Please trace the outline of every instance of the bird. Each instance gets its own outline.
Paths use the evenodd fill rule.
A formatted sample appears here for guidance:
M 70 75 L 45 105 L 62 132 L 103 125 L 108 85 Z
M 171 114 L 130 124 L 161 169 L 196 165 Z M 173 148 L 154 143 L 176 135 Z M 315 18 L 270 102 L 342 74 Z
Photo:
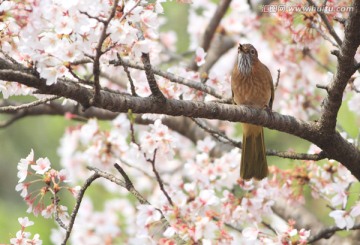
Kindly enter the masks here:
M 265 109 L 271 112 L 274 96 L 274 89 L 273 80 L 269 69 L 259 60 L 257 51 L 253 45 L 240 43 L 238 47 L 237 60 L 233 68 L 231 75 L 231 85 L 233 102 L 237 105 L 244 105 L 260 109 Z M 246 123 L 242 123 L 243 134 L 242 151 L 240 166 L 240 178 L 247 180 L 253 178 L 260 180 L 268 176 L 268 170 L 264 138 L 264 127 Z

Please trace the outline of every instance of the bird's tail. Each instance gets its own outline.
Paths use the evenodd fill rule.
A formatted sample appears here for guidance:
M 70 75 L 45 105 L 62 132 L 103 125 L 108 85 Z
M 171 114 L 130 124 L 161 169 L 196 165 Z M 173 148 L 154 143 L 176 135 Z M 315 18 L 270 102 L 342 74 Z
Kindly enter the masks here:
M 262 179 L 266 177 L 268 173 L 268 169 L 265 150 L 264 137 L 263 127 L 250 124 L 242 124 L 243 130 L 243 140 L 241 162 L 240 174 L 241 178 L 246 179 L 250 179 L 253 177 L 257 179 Z

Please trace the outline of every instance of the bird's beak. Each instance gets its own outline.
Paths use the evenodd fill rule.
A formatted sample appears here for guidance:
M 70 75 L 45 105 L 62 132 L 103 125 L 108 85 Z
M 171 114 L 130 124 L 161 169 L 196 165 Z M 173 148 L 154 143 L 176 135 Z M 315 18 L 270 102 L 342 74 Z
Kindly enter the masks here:
M 243 45 L 240 44 L 242 43 L 239 43 L 238 52 L 239 53 L 243 52 Z

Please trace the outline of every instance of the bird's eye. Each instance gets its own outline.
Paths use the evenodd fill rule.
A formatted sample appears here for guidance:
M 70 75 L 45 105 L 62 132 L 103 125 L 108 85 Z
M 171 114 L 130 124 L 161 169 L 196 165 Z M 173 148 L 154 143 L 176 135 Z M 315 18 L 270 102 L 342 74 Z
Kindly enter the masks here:
M 253 49 L 251 49 L 250 52 L 251 55 L 255 55 L 256 53 L 257 52 Z

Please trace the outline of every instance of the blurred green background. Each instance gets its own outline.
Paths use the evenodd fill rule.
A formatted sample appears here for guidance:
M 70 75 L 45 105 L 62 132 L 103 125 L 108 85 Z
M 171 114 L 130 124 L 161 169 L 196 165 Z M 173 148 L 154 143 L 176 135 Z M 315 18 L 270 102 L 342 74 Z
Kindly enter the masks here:
M 35 226 L 27 228 L 32 234 L 39 233 L 44 244 L 50 244 L 49 237 L 50 229 L 55 226 L 53 221 L 44 219 L 40 216 L 36 218 L 26 213 L 27 206 L 15 189 L 18 180 L 17 175 L 17 164 L 21 158 L 25 158 L 33 148 L 35 153 L 35 158 L 44 157 L 48 157 L 54 168 L 59 168 L 59 158 L 57 154 L 57 149 L 59 146 L 59 140 L 62 136 L 66 127 L 77 123 L 66 120 L 61 116 L 41 116 L 37 117 L 31 117 L 23 119 L 6 128 L 0 130 L 0 244 L 5 243 L 9 243 L 9 239 L 15 236 L 20 227 L 16 218 L 28 216 L 31 220 L 35 222 Z M 171 2 L 163 4 L 167 16 L 169 16 L 168 21 L 162 28 L 164 30 L 173 30 L 177 32 L 178 36 L 178 52 L 181 53 L 187 50 L 189 39 L 187 35 L 187 5 Z M 309 146 L 308 142 L 286 134 L 270 130 L 266 130 L 266 144 L 269 148 L 279 150 L 288 150 L 290 147 L 296 151 L 301 152 L 306 152 Z M 348 110 L 346 101 L 345 100 L 340 111 L 338 122 L 348 133 L 352 137 L 356 138 L 359 133 L 359 120 L 353 113 Z M 294 164 L 294 161 L 285 160 L 274 157 L 270 157 L 268 162 L 286 168 Z M 322 215 L 322 219 L 326 221 L 332 221 L 326 216 Z M 6 119 L 6 116 L 0 114 L 0 120 Z M 309 205 L 320 205 L 310 201 Z M 354 190 L 358 193 L 358 187 Z

